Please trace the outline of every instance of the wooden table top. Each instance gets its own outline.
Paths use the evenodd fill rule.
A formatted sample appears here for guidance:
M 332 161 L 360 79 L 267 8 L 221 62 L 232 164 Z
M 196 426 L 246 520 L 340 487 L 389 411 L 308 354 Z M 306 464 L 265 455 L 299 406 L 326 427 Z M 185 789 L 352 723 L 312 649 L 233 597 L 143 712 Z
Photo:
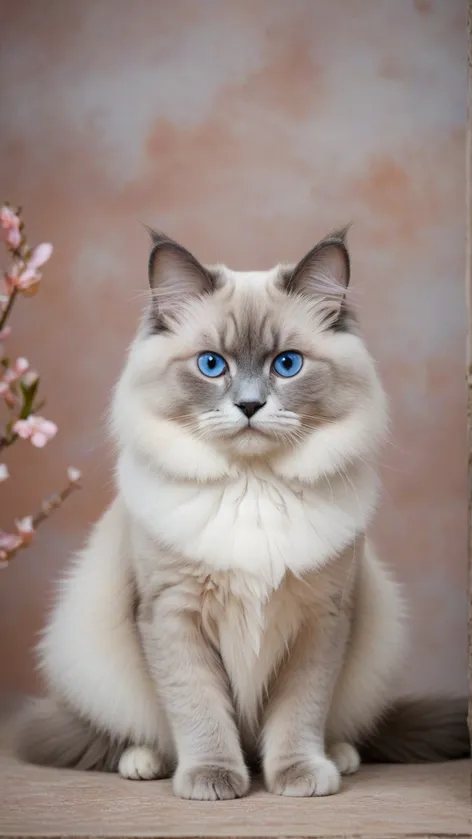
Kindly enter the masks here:
M 112 775 L 38 768 L 20 764 L 11 757 L 0 755 L 0 837 L 77 837 L 121 839 L 136 837 L 306 837 L 393 839 L 400 837 L 472 837 L 471 761 L 426 766 L 374 766 L 362 768 L 359 774 L 345 780 L 342 792 L 334 797 L 318 799 L 291 799 L 268 795 L 256 781 L 250 796 L 238 801 L 209 803 L 184 801 L 174 798 L 169 781 L 131 782 Z

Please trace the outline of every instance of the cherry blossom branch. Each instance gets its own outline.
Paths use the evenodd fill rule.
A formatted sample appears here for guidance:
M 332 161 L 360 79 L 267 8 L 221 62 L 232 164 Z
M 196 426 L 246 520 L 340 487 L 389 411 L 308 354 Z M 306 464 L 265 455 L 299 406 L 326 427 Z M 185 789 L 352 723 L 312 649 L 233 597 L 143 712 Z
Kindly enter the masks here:
M 7 355 L 2 344 L 12 333 L 8 322 L 19 295 L 29 297 L 37 293 L 42 277 L 40 269 L 51 256 L 53 249 L 51 244 L 43 243 L 33 249 L 28 245 L 20 208 L 14 209 L 6 202 L 0 209 L 0 230 L 11 262 L 4 272 L 5 294 L 0 295 L 0 396 L 9 415 L 3 429 L 0 428 L 0 451 L 8 448 L 20 439 L 27 440 L 37 448 L 42 448 L 57 435 L 57 425 L 38 414 L 44 404 L 44 400 L 38 401 L 39 374 L 32 370 L 27 359 L 19 356 L 13 363 Z M 17 552 L 30 544 L 36 530 L 80 485 L 80 472 L 72 466 L 68 468 L 68 484 L 59 492 L 52 495 L 41 504 L 41 509 L 34 515 L 15 520 L 15 533 L 0 530 L 0 566 L 6 566 Z M 0 463 L 0 484 L 9 478 L 9 471 L 6 463 Z
M 10 294 L 6 306 L 2 315 L 0 318 L 0 332 L 2 331 L 11 312 L 14 303 L 18 294 L 18 289 L 14 288 Z
M 80 488 L 81 473 L 76 469 L 69 467 L 68 472 L 68 484 L 59 492 L 55 493 L 42 502 L 40 510 L 34 515 L 15 520 L 16 533 L 7 533 L 0 530 L 0 568 L 6 567 L 17 552 L 29 546 L 37 529 L 76 489 Z M 0 481 L 2 480 L 0 473 Z
M 5 448 L 6 448 L 11 445 L 16 441 L 17 437 L 17 435 L 11 435 L 10 437 L 4 436 L 3 435 L 0 439 L 0 451 Z

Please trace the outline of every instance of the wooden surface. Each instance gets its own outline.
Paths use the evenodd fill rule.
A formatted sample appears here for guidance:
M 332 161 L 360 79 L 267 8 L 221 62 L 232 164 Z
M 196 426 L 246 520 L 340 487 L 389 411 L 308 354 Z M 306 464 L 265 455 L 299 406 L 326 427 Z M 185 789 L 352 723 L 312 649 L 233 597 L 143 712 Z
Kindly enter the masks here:
M 380 766 L 366 768 L 346 781 L 340 795 L 321 799 L 291 799 L 272 796 L 257 787 L 249 797 L 238 801 L 209 803 L 180 801 L 173 796 L 169 782 L 135 782 L 122 780 L 118 776 L 36 768 L 19 764 L 9 757 L 0 757 L 0 837 L 7 837 L 133 837 L 330 837 L 366 837 L 380 839 L 399 837 L 472 837 L 472 806 L 470 798 L 470 761 L 430 766 Z

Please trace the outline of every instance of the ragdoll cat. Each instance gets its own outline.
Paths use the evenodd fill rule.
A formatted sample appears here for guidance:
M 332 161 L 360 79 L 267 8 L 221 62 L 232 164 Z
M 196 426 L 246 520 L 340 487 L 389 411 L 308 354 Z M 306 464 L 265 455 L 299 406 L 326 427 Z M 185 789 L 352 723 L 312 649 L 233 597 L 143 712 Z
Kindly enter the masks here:
M 350 268 L 344 230 L 321 241 L 294 267 L 280 265 L 266 272 L 237 273 L 223 266 L 203 267 L 188 251 L 162 234 L 154 234 L 149 266 L 151 301 L 113 398 L 112 424 L 118 444 L 117 495 L 67 574 L 39 649 L 40 665 L 49 687 L 49 698 L 35 701 L 20 729 L 19 754 L 33 762 L 90 769 L 118 770 L 125 778 L 146 779 L 172 775 L 175 793 L 187 799 L 223 799 L 243 796 L 249 788 L 249 766 L 261 768 L 269 791 L 290 796 L 321 796 L 338 792 L 341 775 L 357 771 L 362 753 L 369 759 L 399 761 L 440 760 L 468 755 L 465 703 L 443 700 L 391 703 L 404 648 L 404 611 L 400 589 L 376 557 L 366 535 L 378 497 L 376 455 L 386 431 L 386 402 L 377 374 L 346 299 Z

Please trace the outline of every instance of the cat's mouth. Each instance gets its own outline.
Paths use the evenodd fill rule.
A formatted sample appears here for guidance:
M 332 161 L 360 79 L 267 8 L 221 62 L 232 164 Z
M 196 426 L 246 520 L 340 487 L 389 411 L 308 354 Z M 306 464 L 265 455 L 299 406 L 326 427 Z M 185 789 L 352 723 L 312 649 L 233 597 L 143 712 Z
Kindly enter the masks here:
M 251 456 L 260 456 L 277 445 L 277 438 L 267 430 L 262 428 L 253 426 L 249 424 L 236 430 L 227 441 L 227 444 L 236 452 L 246 457 Z
M 251 435 L 263 436 L 265 437 L 270 436 L 267 431 L 262 428 L 251 425 L 249 421 L 246 426 L 237 430 L 236 435 Z

